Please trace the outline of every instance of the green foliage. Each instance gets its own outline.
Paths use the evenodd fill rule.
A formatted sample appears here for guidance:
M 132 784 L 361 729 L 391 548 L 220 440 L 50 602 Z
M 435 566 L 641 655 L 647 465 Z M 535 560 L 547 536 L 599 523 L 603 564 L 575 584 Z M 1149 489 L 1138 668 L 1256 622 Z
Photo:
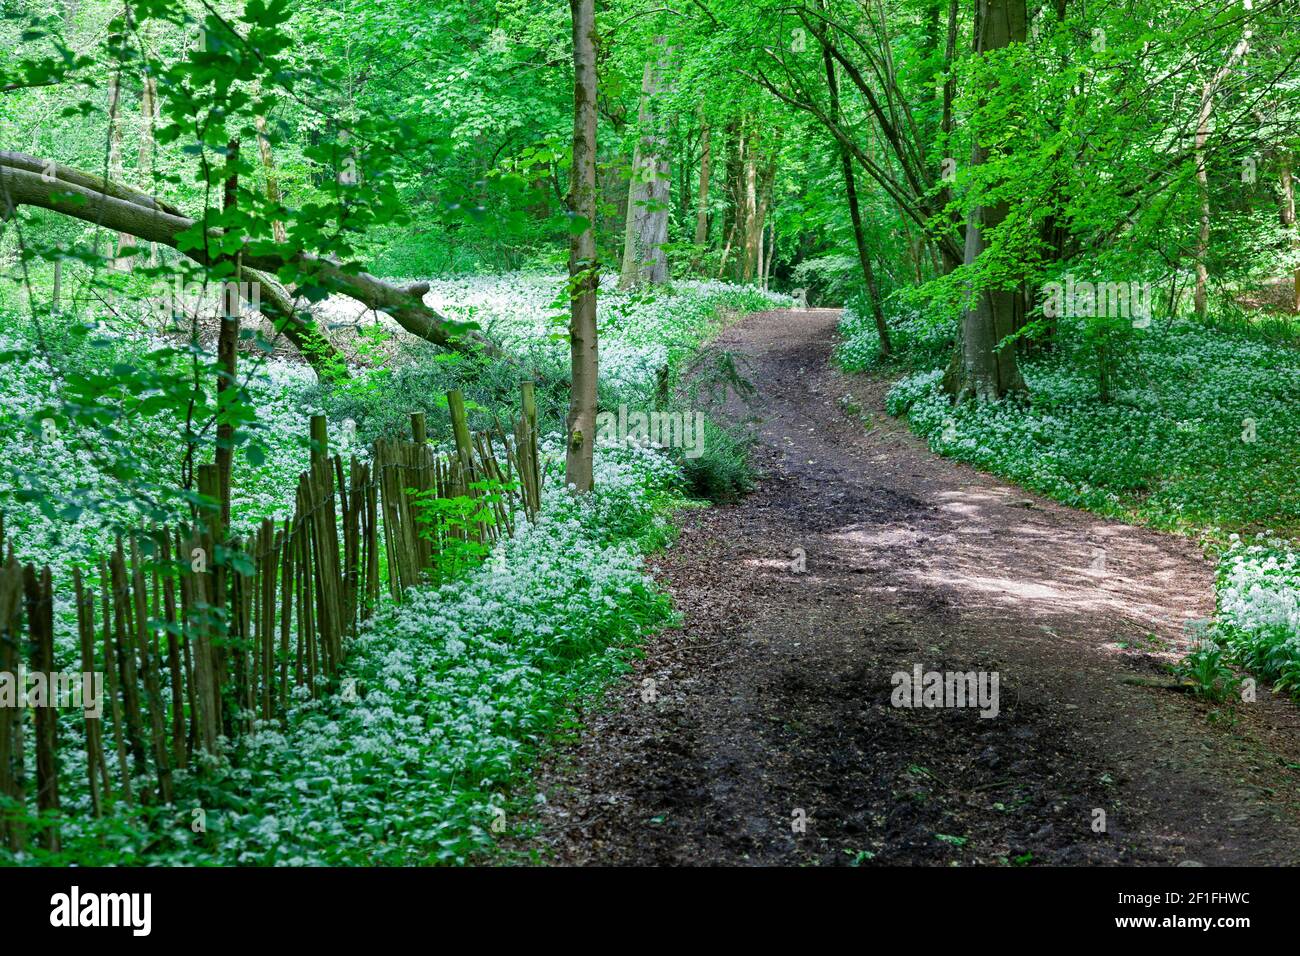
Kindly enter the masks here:
M 944 364 L 953 349 L 956 333 L 955 324 L 938 311 L 911 307 L 891 300 L 886 311 L 886 322 L 894 355 L 890 364 L 913 368 L 931 368 Z M 845 372 L 859 372 L 885 365 L 881 355 L 879 336 L 869 304 L 861 293 L 851 298 L 843 313 L 838 329 L 840 336 L 835 352 L 836 362 Z
M 859 262 L 856 255 L 836 255 L 832 254 L 803 260 L 792 269 L 791 282 L 794 287 L 804 289 L 807 304 L 812 307 L 829 307 L 843 303 L 855 293 L 860 295 L 859 288 L 862 282 Z
M 105 865 L 124 862 L 181 865 L 461 865 L 493 850 L 500 810 L 511 820 L 522 811 L 523 777 L 543 745 L 567 725 L 575 702 L 592 697 L 626 671 L 644 634 L 672 620 L 668 599 L 641 573 L 641 558 L 623 531 L 658 523 L 657 496 L 645 493 L 663 480 L 656 465 L 634 459 L 603 463 L 603 483 L 589 502 L 556 495 L 541 522 L 500 546 L 504 572 L 490 563 L 464 568 L 454 583 L 410 590 L 402 607 L 387 607 L 351 644 L 344 674 L 358 688 L 355 701 L 336 695 L 296 701 L 284 726 L 272 723 L 243 738 L 236 760 L 201 773 L 175 772 L 176 804 L 149 808 L 116 805 L 98 820 L 90 812 L 86 793 L 65 791 L 60 853 L 50 854 L 34 842 L 22 858 L 0 848 L 0 863 L 30 865 Z M 204 810 L 204 833 L 192 829 L 194 808 Z M 607 525 L 604 517 L 617 514 L 623 525 Z
M 1195 696 L 1217 703 L 1223 703 L 1236 695 L 1242 681 L 1228 664 L 1225 650 L 1213 641 L 1206 639 L 1198 643 L 1174 668 L 1175 674 L 1191 682 Z
M 439 442 L 451 440 L 450 424 L 446 411 L 446 393 L 458 389 L 465 397 L 472 430 L 481 430 L 493 425 L 494 415 L 518 406 L 520 370 L 512 361 L 441 353 L 432 347 L 419 344 L 408 346 L 381 367 L 361 370 L 343 384 L 318 383 L 307 390 L 307 401 L 324 409 L 332 421 L 353 420 L 359 442 L 366 446 L 379 436 L 409 435 L 409 413 L 425 411 L 431 439 Z M 561 427 L 567 405 L 567 369 L 558 359 L 540 358 L 529 369 L 538 386 L 537 399 L 540 426 L 544 432 Z
M 716 0 L 671 8 L 641 0 L 612 0 L 599 9 L 600 406 L 706 413 L 701 455 L 607 447 L 595 497 L 553 504 L 545 534 L 518 544 L 528 578 L 503 582 L 470 529 L 486 521 L 494 490 L 416 507 L 438 554 L 433 588 L 359 638 L 351 666 L 368 691 L 366 709 L 303 701 L 290 723 L 251 740 L 237 771 L 179 782 L 186 802 L 214 809 L 211 829 L 198 841 L 177 808 L 81 816 L 66 829 L 64 862 L 108 862 L 145 849 L 164 862 L 461 862 L 491 843 L 485 829 L 541 740 L 564 724 L 567 705 L 619 672 L 639 634 L 667 619 L 664 602 L 637 572 L 633 549 L 659 546 L 673 533 L 662 513 L 688 494 L 727 501 L 753 484 L 746 427 L 722 427 L 722 408 L 753 393 L 733 355 L 700 351 L 733 315 L 785 303 L 761 290 L 804 288 L 812 305 L 848 302 L 837 359 L 846 370 L 884 368 L 866 302 L 840 157 L 847 148 L 899 367 L 913 370 L 888 399 L 935 448 L 1082 507 L 1176 529 L 1266 531 L 1265 544 L 1231 545 L 1221 570 L 1219 649 L 1200 649 L 1186 666 L 1208 695 L 1223 694 L 1230 660 L 1297 692 L 1295 550 L 1272 536 L 1300 534 L 1294 317 L 1259 313 L 1251 302 L 1300 263 L 1300 242 L 1279 195 L 1295 169 L 1297 36 L 1287 10 L 1270 3 L 1235 12 L 1187 2 L 1034 7 L 1026 41 L 976 55 L 963 40 L 948 57 L 942 5 L 834 0 L 810 6 Z M 141 189 L 196 220 L 175 249 L 145 249 L 99 225 L 24 206 L 0 225 L 0 499 L 20 554 L 65 569 L 93 558 L 115 531 L 189 513 L 195 468 L 226 442 L 235 448 L 236 523 L 277 516 L 305 458 L 303 416 L 322 410 L 358 442 L 405 433 L 411 411 L 427 411 L 435 442 L 447 439 L 443 395 L 460 388 L 476 429 L 514 412 L 519 378 L 536 378 L 542 431 L 562 433 L 568 404 L 565 251 L 576 220 L 567 212 L 572 84 L 567 10 L 518 0 L 252 1 L 232 7 L 165 0 L 89 1 L 58 9 L 12 0 L 0 21 L 0 143 Z M 430 279 L 437 310 L 498 337 L 520 361 L 456 356 L 405 342 L 376 316 L 322 372 L 320 383 L 269 359 L 284 331 L 245 329 L 236 381 L 217 398 L 216 314 L 160 300 L 157 284 L 221 285 L 244 257 L 284 253 L 276 279 L 309 305 L 325 299 L 320 257 L 383 275 Z M 672 289 L 614 290 L 634 154 L 644 139 L 640 78 L 668 50 L 672 75 L 647 105 L 664 118 Z M 1025 312 L 1005 345 L 1022 356 L 1029 398 L 952 408 L 938 384 L 972 295 L 1014 290 Z M 1071 280 L 1149 284 L 1161 301 L 1151 328 L 1102 310 L 1048 310 L 1048 284 Z M 961 264 L 961 224 L 990 208 L 1005 212 L 979 257 Z M 837 44 L 840 93 L 833 136 L 823 41 Z M 704 143 L 712 145 L 713 180 L 698 196 Z M 689 276 L 747 277 L 747 288 L 688 280 Z M 746 206 L 766 211 L 758 230 L 740 228 Z M 971 6 L 958 6 L 957 37 L 970 36 Z M 1199 273 L 1212 308 L 1192 305 Z M 548 445 L 552 485 L 563 457 Z
M 1250 540 L 1233 535 L 1230 546 L 1220 559 L 1217 587 L 1216 637 L 1236 662 L 1261 679 L 1271 681 L 1275 690 L 1300 701 L 1300 548 L 1277 537 L 1261 534 Z
M 488 533 L 499 526 L 495 508 L 507 500 L 507 495 L 518 483 L 486 479 L 470 483 L 471 495 L 439 497 L 435 489 L 407 489 L 415 515 L 418 535 L 433 544 L 433 564 L 428 570 L 431 582 L 437 586 L 456 580 L 471 568 L 481 563 L 492 551 Z
M 749 456 L 753 438 L 736 428 L 728 428 L 715 423 L 712 419 L 704 418 L 703 452 L 697 456 L 680 458 L 688 492 L 691 496 L 719 503 L 731 502 L 754 488 L 755 473 Z

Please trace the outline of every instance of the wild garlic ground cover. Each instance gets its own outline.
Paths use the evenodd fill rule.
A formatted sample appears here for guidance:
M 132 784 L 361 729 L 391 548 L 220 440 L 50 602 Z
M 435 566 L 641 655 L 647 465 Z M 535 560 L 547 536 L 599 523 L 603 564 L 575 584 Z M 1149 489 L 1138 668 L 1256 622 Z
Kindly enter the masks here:
M 302 704 L 287 734 L 272 729 L 254 737 L 233 785 L 256 797 L 256 806 L 232 799 L 222 832 L 212 833 L 216 858 L 230 862 L 290 865 L 328 863 L 413 864 L 460 862 L 487 848 L 526 795 L 511 791 L 549 733 L 569 718 L 573 700 L 593 693 L 624 669 L 639 637 L 669 620 L 669 604 L 643 574 L 638 542 L 656 543 L 667 529 L 661 506 L 672 499 L 678 478 L 663 456 L 651 450 L 601 449 L 596 493 L 590 501 L 576 502 L 552 484 L 542 520 L 502 546 L 500 552 L 460 583 L 410 592 L 408 602 L 379 618 L 351 645 L 348 669 L 358 682 L 360 700 Z
M 19 560 L 48 564 L 61 580 L 108 550 L 117 531 L 142 521 L 144 498 L 160 501 L 176 515 L 187 507 L 179 493 L 184 446 L 181 424 L 170 410 L 150 407 L 159 388 L 113 388 L 94 414 L 75 421 L 60 408 L 119 370 L 134 369 L 144 386 L 187 381 L 193 370 L 183 343 L 158 338 L 154 332 L 68 323 L 38 331 L 24 316 L 0 312 L 0 352 L 10 357 L 0 387 L 0 513 L 4 514 L 8 540 Z M 319 385 L 306 364 L 258 355 L 240 360 L 255 416 L 241 428 L 246 437 L 235 453 L 232 486 L 232 531 L 239 535 L 266 518 L 283 519 L 292 512 L 296 478 L 308 465 L 307 421 L 312 414 L 326 414 L 332 448 L 365 457 L 369 443 L 379 434 L 406 434 L 410 411 L 426 411 L 434 442 L 450 441 L 444 395 L 449 388 L 462 388 L 470 400 L 474 428 L 511 415 L 517 402 L 519 369 L 497 363 L 452 360 L 421 342 L 402 351 L 397 362 L 357 371 L 347 384 Z M 683 356 L 719 329 L 728 314 L 784 303 L 786 298 L 717 282 L 685 282 L 653 294 L 612 292 L 602 299 L 602 363 L 607 402 L 647 403 L 658 367 Z M 551 341 L 554 292 L 564 284 L 559 276 L 509 276 L 435 282 L 430 299 L 460 317 L 471 318 L 515 346 L 549 352 L 561 368 L 567 360 L 567 341 Z M 538 389 L 544 428 L 562 428 L 564 382 L 557 378 L 555 387 Z M 57 639 L 65 660 L 78 653 L 70 604 L 56 617 Z M 200 429 L 211 407 L 195 412 Z
M 696 368 L 692 357 L 733 318 L 756 311 L 790 306 L 791 297 L 716 281 L 682 280 L 664 288 L 618 291 L 616 276 L 605 275 L 598 303 L 600 353 L 599 406 L 604 410 L 652 411 L 663 408 L 705 416 L 703 456 L 682 459 L 692 494 L 717 501 L 731 499 L 748 484 L 747 437 L 743 429 L 723 427 L 714 413 L 728 390 L 745 387 L 731 376 L 735 369 L 718 354 L 715 367 Z M 467 399 L 472 428 L 491 427 L 493 414 L 516 402 L 520 366 L 503 362 L 466 362 L 416 346 L 354 378 L 347 386 L 320 390 L 308 396 L 308 401 L 323 405 L 333 420 L 352 419 L 359 442 L 405 429 L 410 410 L 427 410 L 433 439 L 450 439 L 445 412 L 438 404 L 448 388 L 459 388 Z M 568 409 L 567 279 L 559 275 L 531 273 L 432 280 L 425 301 L 449 318 L 474 322 L 520 357 L 521 366 L 538 381 L 537 405 L 543 428 L 563 428 Z M 329 310 L 337 313 L 338 301 L 330 299 Z
M 1203 533 L 1221 552 L 1218 590 L 1218 633 L 1243 663 L 1292 692 L 1300 691 L 1300 552 L 1295 543 L 1300 534 L 1300 353 L 1293 347 L 1266 344 L 1246 335 L 1179 321 L 1166 329 L 1159 322 L 1139 332 L 1110 402 L 1101 403 L 1089 356 L 1064 351 L 1023 361 L 1022 370 L 1029 388 L 1029 400 L 953 407 L 941 390 L 942 368 L 930 368 L 906 375 L 892 387 L 886 402 L 891 414 L 906 414 L 911 427 L 938 452 L 968 462 L 1071 505 L 1168 529 Z M 840 363 L 854 371 L 880 364 L 874 326 L 849 310 L 841 323 Z M 897 337 L 908 357 L 942 355 L 928 346 L 952 331 L 917 325 Z
M 918 367 L 938 366 L 944 362 L 951 347 L 953 331 L 950 324 L 932 317 L 922 310 L 891 303 L 892 307 L 885 316 L 893 349 Z M 845 372 L 863 372 L 881 362 L 879 339 L 874 320 L 865 302 L 859 297 L 848 304 L 843 310 L 838 328 L 840 339 L 835 348 L 836 361 Z
M 1252 672 L 1274 683 L 1276 688 L 1300 699 L 1300 548 L 1281 539 L 1261 534 L 1245 541 L 1234 534 L 1230 546 L 1220 559 L 1217 590 L 1216 638 Z
M 149 410 L 150 394 L 126 391 L 101 403 L 100 414 L 75 422 L 60 413 L 60 401 L 74 401 L 82 380 L 119 366 L 150 366 L 159 376 L 170 375 L 182 381 L 191 373 L 186 356 L 175 353 L 175 344 L 147 335 L 98 334 L 39 346 L 29 325 L 0 316 L 0 350 L 25 359 L 11 362 L 0 388 L 0 503 L 18 559 L 40 561 L 65 574 L 74 562 L 87 560 L 102 552 L 116 530 L 135 522 L 142 512 L 139 490 L 148 489 L 153 497 L 179 487 L 184 446 L 182 430 L 172 417 Z M 239 531 L 267 518 L 284 518 L 293 511 L 292 488 L 309 459 L 306 425 L 309 416 L 326 410 L 319 401 L 312 401 L 313 377 L 306 365 L 262 358 L 242 369 L 257 417 L 246 425 L 248 440 L 236 457 L 231 507 Z M 341 447 L 346 438 L 341 420 L 330 421 L 333 447 Z M 201 408 L 195 426 L 203 426 Z
M 651 446 L 599 446 L 595 494 L 578 502 L 563 492 L 563 441 L 557 433 L 542 445 L 548 487 L 542 519 L 499 547 L 491 559 L 452 584 L 410 591 L 401 606 L 387 605 L 349 645 L 345 676 L 355 682 L 356 698 L 299 699 L 287 718 L 240 740 L 233 760 L 202 775 L 176 771 L 177 808 L 113 810 L 97 821 L 89 811 L 90 794 L 76 785 L 64 793 L 63 851 L 53 858 L 32 847 L 19 862 L 139 862 L 279 864 L 462 862 L 493 844 L 493 822 L 516 812 L 523 772 L 549 735 L 571 718 L 573 702 L 601 688 L 626 666 L 641 636 L 671 619 L 670 606 L 641 569 L 642 554 L 671 538 L 667 509 L 681 501 L 685 485 L 680 461 Z M 115 531 L 141 519 L 139 491 L 178 487 L 184 447 L 175 418 L 150 405 L 155 389 L 193 373 L 187 351 L 147 330 L 101 329 L 42 337 L 20 316 L 0 315 L 0 350 L 16 358 L 0 389 L 0 506 L 19 559 L 49 563 L 60 578 L 109 548 Z M 397 360 L 359 371 L 346 384 L 320 385 L 305 365 L 264 356 L 240 361 L 255 414 L 235 455 L 231 514 L 235 531 L 291 513 L 295 478 L 308 465 L 307 419 L 313 413 L 328 415 L 331 445 L 363 456 L 373 435 L 407 429 L 409 411 L 426 410 L 435 442 L 446 413 L 439 400 L 448 388 L 464 388 L 480 421 L 509 416 L 517 399 L 518 369 L 485 362 L 436 359 L 434 349 L 421 344 L 399 350 Z M 662 366 L 681 360 L 721 327 L 728 314 L 783 304 L 787 299 L 717 283 L 692 282 L 652 295 L 612 293 L 601 300 L 603 388 L 620 400 L 644 400 Z M 431 294 L 446 311 L 473 320 L 519 351 L 564 356 L 568 342 L 553 339 L 555 277 L 511 277 L 435 283 Z M 59 408 L 97 377 L 135 368 L 140 388 L 110 392 L 99 417 L 61 415 Z M 76 659 L 75 615 L 70 604 L 56 608 L 57 657 Z M 63 719 L 69 780 L 80 780 L 82 729 L 73 718 Z M 554 407 L 542 423 L 560 426 L 562 409 Z M 192 812 L 202 811 L 205 831 L 196 837 Z
M 241 741 L 234 764 L 202 776 L 176 772 L 177 808 L 155 810 L 155 828 L 147 834 L 129 817 L 118 813 L 94 820 L 84 791 L 68 795 L 61 861 L 276 865 L 461 863 L 492 846 L 496 834 L 531 796 L 518 784 L 547 737 L 571 718 L 572 705 L 625 670 L 641 636 L 671 620 L 669 601 L 642 572 L 642 551 L 661 544 L 672 530 L 664 511 L 678 500 L 680 472 L 654 448 L 598 449 L 598 490 L 586 500 L 571 498 L 552 480 L 540 520 L 499 545 L 493 556 L 462 579 L 438 588 L 411 588 L 401 606 L 390 606 L 350 642 L 343 680 L 354 681 L 354 692 L 296 703 L 283 726 L 272 721 Z M 557 435 L 543 450 L 553 471 L 563 459 Z M 195 810 L 201 810 L 205 833 L 194 836 Z M 22 862 L 54 862 L 35 849 Z

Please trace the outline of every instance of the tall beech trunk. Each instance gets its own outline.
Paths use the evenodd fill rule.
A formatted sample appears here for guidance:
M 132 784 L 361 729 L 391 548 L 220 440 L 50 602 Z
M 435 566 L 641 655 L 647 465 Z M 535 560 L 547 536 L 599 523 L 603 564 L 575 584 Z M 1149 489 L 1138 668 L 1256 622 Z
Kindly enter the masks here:
M 971 399 L 982 402 L 1001 398 L 1025 389 L 1018 367 L 1015 347 L 998 348 L 1000 341 L 1020 328 L 1023 310 L 1023 297 L 1018 287 L 984 288 L 971 295 L 962 318 L 959 352 L 947 384 L 958 402 Z M 1025 42 L 1027 34 L 1026 0 L 978 0 L 975 55 Z M 987 232 L 1002 224 L 1010 210 L 1006 200 L 974 206 L 969 213 L 964 244 L 964 265 L 972 267 L 989 246 Z M 980 129 L 976 130 L 970 162 L 973 168 L 983 165 L 991 154 L 983 143 Z
M 743 167 L 743 188 L 741 214 L 742 255 L 737 259 L 740 267 L 739 278 L 748 283 L 754 278 L 758 262 L 762 223 L 758 216 L 759 198 L 759 173 L 755 147 L 756 135 L 751 132 L 746 138 Z
M 667 240 L 670 195 L 669 151 L 666 120 L 655 101 L 656 97 L 671 89 L 669 50 L 663 47 L 663 38 L 655 41 L 660 50 L 658 59 L 645 63 L 638 120 L 639 136 L 635 149 L 629 186 L 624 245 L 619 287 L 628 288 L 643 284 L 660 285 L 667 281 L 667 259 L 663 247 Z
M 566 482 L 579 492 L 589 492 L 593 485 L 593 456 L 596 416 L 598 360 L 596 317 L 598 270 L 595 230 L 596 208 L 596 158 L 597 136 L 594 0 L 570 0 L 573 44 L 574 92 L 572 159 L 569 204 L 572 215 L 578 219 L 571 236 L 569 262 L 571 311 L 570 334 L 572 379 L 567 424 Z
M 1213 86 L 1207 82 L 1203 88 L 1201 105 L 1195 138 L 1196 164 L 1196 177 L 1199 200 L 1199 224 L 1195 256 L 1194 310 L 1198 317 L 1204 318 L 1208 308 L 1207 288 L 1208 278 L 1207 262 L 1211 229 L 1211 213 L 1208 171 L 1208 160 L 1206 147 L 1209 136 L 1209 126 L 1213 108 Z
M 776 225 L 774 221 L 767 225 L 767 254 L 766 258 L 767 272 L 763 274 L 763 290 L 765 294 L 772 283 L 772 275 L 775 271 L 776 265 Z
M 758 202 L 756 209 L 758 231 L 760 242 L 760 253 L 756 277 L 762 285 L 765 269 L 773 250 L 768 228 L 768 220 L 772 205 L 777 166 L 777 158 L 779 154 L 780 132 L 775 135 L 765 164 L 760 168 Z
M 693 241 L 696 250 L 692 262 L 692 271 L 699 271 L 703 254 L 708 241 L 709 227 L 708 204 L 711 174 L 711 129 L 706 123 L 701 130 L 701 152 L 696 219 Z
M 726 128 L 725 190 L 727 199 L 723 216 L 723 247 L 720 259 L 718 277 L 727 275 L 727 266 L 733 249 L 737 243 L 741 227 L 743 199 L 743 162 L 745 142 L 738 123 L 732 122 Z
M 767 222 L 772 203 L 780 138 L 778 133 L 772 147 L 766 163 L 760 171 L 758 199 L 756 213 L 759 244 L 755 277 L 757 282 L 761 287 L 766 288 L 766 270 L 774 252 L 774 233 L 767 228 Z
M 770 204 L 771 185 L 775 177 L 778 139 L 773 141 L 765 163 L 758 147 L 758 136 L 755 131 L 733 125 L 728 127 L 729 148 L 726 166 L 728 205 L 724 221 L 725 240 L 718 272 L 719 276 L 729 275 L 739 281 L 761 283 L 764 272 L 764 235 L 767 210 Z
M 882 356 L 890 356 L 892 352 L 888 330 L 878 285 L 865 239 L 852 161 L 848 151 L 843 144 L 838 144 L 838 148 L 855 243 L 877 331 Z M 839 123 L 839 94 L 834 61 L 828 48 L 823 45 L 823 57 L 828 86 L 830 113 L 833 122 Z
M 954 126 L 953 112 L 956 89 L 956 71 L 959 7 L 959 0 L 950 0 L 947 21 L 947 28 L 943 66 L 946 77 L 942 92 L 942 105 L 940 127 L 946 153 L 951 154 L 951 138 Z M 939 251 L 942 271 L 946 274 L 955 269 L 958 264 L 943 245 Z M 947 209 L 952 200 L 952 190 L 946 179 L 939 192 L 937 208 Z M 953 234 L 960 235 L 962 231 L 961 215 L 955 210 L 948 214 Z

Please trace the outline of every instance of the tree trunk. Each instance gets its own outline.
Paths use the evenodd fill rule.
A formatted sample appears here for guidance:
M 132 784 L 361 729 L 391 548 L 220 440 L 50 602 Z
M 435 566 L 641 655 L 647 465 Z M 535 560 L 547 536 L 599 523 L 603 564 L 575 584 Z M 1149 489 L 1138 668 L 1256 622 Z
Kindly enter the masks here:
M 892 351 L 887 325 L 876 278 L 865 240 L 852 162 L 848 151 L 841 143 L 838 148 L 855 243 L 877 331 L 882 356 L 889 357 Z M 823 45 L 823 57 L 828 86 L 831 118 L 835 123 L 839 123 L 839 106 L 838 85 L 833 58 L 828 48 Z
M 692 271 L 698 271 L 707 245 L 709 228 L 708 203 L 711 173 L 711 128 L 705 123 L 701 133 L 701 153 L 696 221 L 693 242 L 695 250 L 692 266 Z
M 761 283 L 764 265 L 763 235 L 772 186 L 775 176 L 779 140 L 772 143 L 766 163 L 761 165 L 762 157 L 758 148 L 758 134 L 752 130 L 740 134 L 734 142 L 733 154 L 728 163 L 729 192 L 732 196 L 730 228 L 724 248 L 719 276 L 727 274 L 727 265 L 734 249 L 736 256 L 730 273 L 737 281 Z
M 667 240 L 670 173 L 666 121 L 654 101 L 656 96 L 671 89 L 669 74 L 671 50 L 663 50 L 657 61 L 647 62 L 644 68 L 639 115 L 639 138 L 634 152 L 625 229 L 625 238 L 619 288 L 630 288 L 641 284 L 660 285 L 667 281 L 667 259 L 663 247 Z M 661 37 L 655 44 L 663 46 Z
M 1297 225 L 1294 180 L 1290 163 L 1291 159 L 1289 155 L 1284 158 L 1280 173 L 1280 181 L 1282 198 L 1281 207 L 1281 224 L 1290 231 L 1294 231 Z M 1292 311 L 1300 314 L 1300 265 L 1296 265 L 1293 276 Z M 1293 245 L 1300 244 L 1300 237 L 1292 235 L 1291 240 Z
M 266 132 L 267 124 L 265 117 L 259 114 L 255 119 L 260 159 L 262 164 L 265 182 L 265 194 L 269 204 L 279 205 L 281 198 L 271 144 Z M 287 238 L 284 223 L 275 218 L 272 222 L 273 237 L 276 243 L 284 244 Z
M 953 105 L 955 97 L 956 76 L 954 70 L 957 52 L 959 0 L 950 0 L 947 21 L 947 27 L 943 67 L 946 75 L 942 93 L 942 106 L 940 127 L 946 142 L 953 129 Z
M 940 126 L 943 136 L 945 152 L 951 154 L 952 148 L 951 138 L 954 126 L 953 112 L 956 89 L 956 71 L 959 0 L 950 0 L 944 58 L 945 81 L 942 94 L 942 109 Z M 947 274 L 954 270 L 959 264 L 950 253 L 948 244 L 940 244 L 939 253 L 943 271 Z M 945 182 L 939 193 L 937 205 L 938 209 L 947 209 L 952 199 L 951 186 Z M 947 215 L 955 235 L 961 235 L 962 227 L 959 214 L 955 211 Z
M 776 264 L 776 225 L 774 221 L 772 224 L 767 226 L 767 273 L 763 277 L 763 290 L 765 294 L 772 283 L 772 274 L 775 270 Z
M 726 132 L 725 190 L 727 199 L 723 216 L 723 230 L 724 242 L 719 265 L 718 278 L 727 274 L 727 266 L 732 251 L 740 239 L 743 199 L 743 178 L 745 141 L 739 130 L 739 125 L 733 122 L 728 125 Z
M 766 265 L 770 259 L 772 250 L 765 240 L 767 233 L 767 219 L 772 206 L 772 202 L 779 149 L 779 133 L 778 133 L 765 166 L 761 169 L 759 179 L 759 199 L 756 212 L 760 246 L 756 276 L 762 286 Z
M 121 88 L 120 67 L 111 73 L 109 81 L 108 98 L 109 140 L 107 163 L 109 178 L 119 182 L 123 180 L 121 116 Z M 110 263 L 111 270 L 128 272 L 132 270 L 132 257 L 120 255 L 124 249 L 133 246 L 133 237 L 125 232 L 119 232 L 116 241 L 115 251 Z
M 153 177 L 154 128 L 157 110 L 157 79 L 146 74 L 143 79 L 141 110 L 141 130 L 138 157 L 138 180 L 146 189 L 151 185 Z M 157 243 L 149 243 L 148 266 L 158 265 Z
M 132 188 L 55 163 L 18 153 L 0 151 L 0 219 L 7 218 L 18 205 L 33 205 L 176 249 L 178 235 L 194 228 L 195 223 L 176 208 Z M 411 334 L 453 351 L 483 353 L 491 357 L 512 360 L 511 356 L 477 332 L 462 332 L 421 300 L 428 288 L 427 284 L 398 287 L 332 259 L 290 249 L 243 253 L 241 276 L 251 273 L 255 279 L 266 279 L 258 273 L 277 273 L 287 265 L 300 270 L 325 289 L 357 299 L 373 310 L 385 312 Z M 284 321 L 286 335 L 299 346 L 318 373 L 341 365 L 342 358 L 315 329 L 313 324 L 291 309 L 273 317 Z M 281 310 L 292 303 L 273 283 L 267 283 L 273 308 Z M 183 254 L 201 264 L 210 264 L 204 248 L 188 248 Z
M 948 383 L 958 402 L 971 398 L 981 402 L 1001 398 L 1024 389 L 1014 348 L 997 348 L 1000 342 L 1020 327 L 1023 299 L 1018 288 L 984 288 L 974 292 L 963 314 L 955 380 Z M 977 7 L 976 55 L 1025 42 L 1027 33 L 1026 0 L 979 0 Z M 1001 224 L 1009 212 L 1009 203 L 1004 200 L 975 206 L 970 210 L 965 237 L 964 262 L 967 268 L 972 267 L 988 247 L 987 232 Z M 976 130 L 971 158 L 972 167 L 984 165 L 990 151 L 982 144 L 980 131 Z
M 1296 221 L 1296 211 L 1294 191 L 1294 183 L 1289 159 L 1283 159 L 1280 170 L 1280 190 L 1281 194 L 1280 211 L 1280 221 L 1283 226 L 1288 228 L 1294 225 Z
M 743 189 L 740 221 L 741 225 L 742 253 L 737 262 L 740 267 L 739 279 L 747 283 L 753 279 L 758 259 L 761 224 L 758 215 L 758 166 L 755 146 L 756 134 L 751 132 L 746 138 L 743 167 Z
M 1194 292 L 1194 311 L 1199 318 L 1205 318 L 1208 309 L 1207 294 L 1208 268 L 1207 261 L 1211 228 L 1211 213 L 1208 174 L 1208 160 L 1206 147 L 1209 135 L 1209 127 L 1213 106 L 1213 86 L 1208 82 L 1203 88 L 1201 109 L 1199 113 L 1195 140 L 1196 160 L 1196 176 L 1199 198 L 1199 226 L 1195 256 L 1196 278 Z
M 570 332 L 572 380 L 567 425 L 566 483 L 580 492 L 590 492 L 593 484 L 593 456 L 596 416 L 598 360 L 596 314 L 598 267 L 595 233 L 596 159 L 597 135 L 594 0 L 570 0 L 572 24 L 574 72 L 574 110 L 571 179 L 569 203 L 572 214 L 580 220 L 571 236 L 569 263 L 571 310 Z

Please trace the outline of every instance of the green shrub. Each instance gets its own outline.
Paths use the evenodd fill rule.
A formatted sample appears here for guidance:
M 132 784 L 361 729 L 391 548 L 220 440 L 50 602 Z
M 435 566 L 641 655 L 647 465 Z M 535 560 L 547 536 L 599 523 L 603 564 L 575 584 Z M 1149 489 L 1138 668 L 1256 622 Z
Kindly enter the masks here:
M 1194 695 L 1219 703 L 1224 702 L 1235 695 L 1242 681 L 1228 663 L 1225 650 L 1209 639 L 1203 640 L 1174 667 L 1175 674 L 1192 682 Z
M 680 462 L 686 483 L 687 493 L 694 497 L 720 503 L 731 502 L 754 488 L 755 473 L 751 461 L 752 437 L 737 427 L 724 427 L 705 417 L 703 448 L 702 454 L 695 457 L 681 457 Z
M 935 318 L 920 310 L 892 301 L 886 306 L 886 322 L 893 352 L 892 364 L 913 368 L 930 368 L 944 363 L 951 352 L 955 339 L 956 327 L 950 320 Z M 836 361 L 845 372 L 859 372 L 884 364 L 880 351 L 879 335 L 871 308 L 864 295 L 858 294 L 850 299 L 843 312 L 838 328 L 841 339 L 835 350 Z

